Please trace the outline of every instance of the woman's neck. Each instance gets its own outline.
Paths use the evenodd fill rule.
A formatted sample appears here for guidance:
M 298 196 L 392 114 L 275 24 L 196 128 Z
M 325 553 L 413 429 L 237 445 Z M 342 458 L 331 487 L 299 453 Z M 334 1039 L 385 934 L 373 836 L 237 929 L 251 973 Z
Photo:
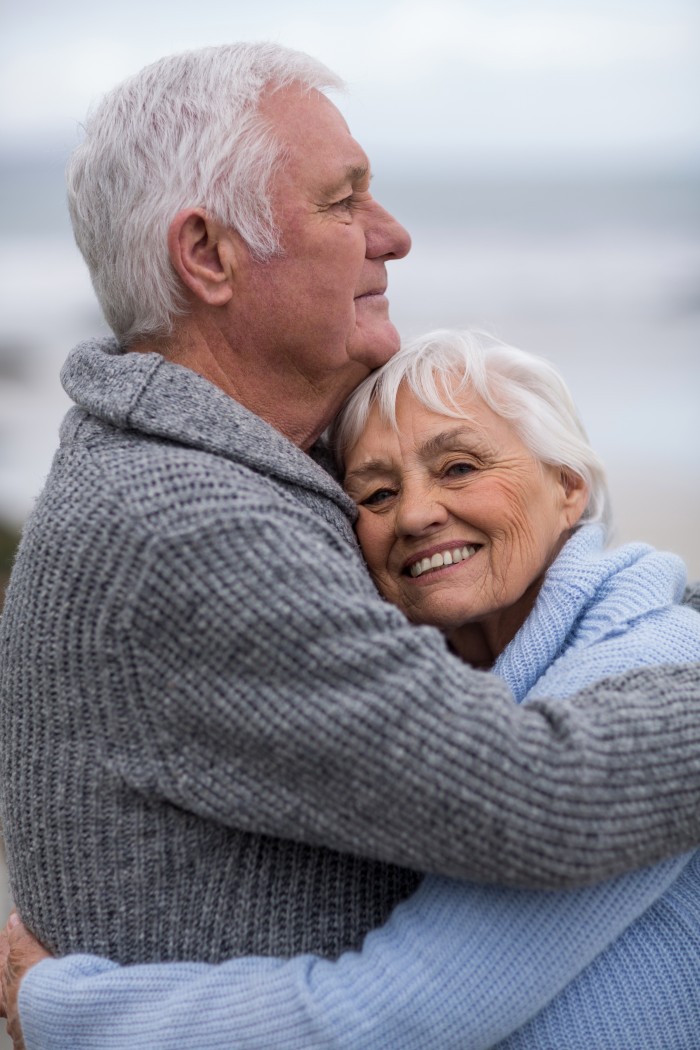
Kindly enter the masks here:
M 526 620 L 533 608 L 544 578 L 542 575 L 531 584 L 518 601 L 506 608 L 498 610 L 474 622 L 468 622 L 446 633 L 447 641 L 454 652 L 473 667 L 481 669 L 490 669 L 498 657 L 515 636 Z

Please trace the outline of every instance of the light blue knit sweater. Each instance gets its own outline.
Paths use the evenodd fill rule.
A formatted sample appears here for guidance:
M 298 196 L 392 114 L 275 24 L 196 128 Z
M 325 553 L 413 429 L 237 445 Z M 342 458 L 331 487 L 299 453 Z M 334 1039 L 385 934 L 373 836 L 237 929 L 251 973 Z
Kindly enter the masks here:
M 502 1050 L 626 1050 L 692 1050 L 699 1045 L 700 1016 L 700 855 L 694 854 L 587 889 L 564 892 L 514 891 L 428 877 L 415 895 L 396 909 L 387 925 L 369 935 L 360 953 L 346 953 L 335 964 L 308 955 L 289 960 L 239 959 L 217 966 L 184 963 L 120 968 L 105 960 L 83 955 L 43 962 L 28 974 L 21 988 L 20 1007 L 28 1050 L 120 1050 L 140 1045 L 155 1050 L 229 1050 L 236 1047 L 297 1050 L 315 1048 L 478 1050 L 502 1043 Z M 530 618 L 498 661 L 496 669 L 512 687 L 518 699 L 567 695 L 607 674 L 639 666 L 698 659 L 700 652 L 700 616 L 676 605 L 683 593 L 684 573 L 680 560 L 638 544 L 604 553 L 600 529 L 592 525 L 579 530 L 550 569 Z

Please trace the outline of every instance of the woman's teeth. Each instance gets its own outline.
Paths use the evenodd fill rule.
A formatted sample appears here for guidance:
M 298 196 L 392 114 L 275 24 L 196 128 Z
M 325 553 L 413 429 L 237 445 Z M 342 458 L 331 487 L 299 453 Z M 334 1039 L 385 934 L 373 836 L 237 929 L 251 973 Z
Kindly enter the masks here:
M 463 546 L 463 547 L 448 551 L 433 554 L 430 558 L 426 557 L 410 565 L 409 569 L 410 575 L 414 578 L 441 567 L 454 564 L 460 562 L 469 558 L 475 554 L 477 548 L 474 546 Z

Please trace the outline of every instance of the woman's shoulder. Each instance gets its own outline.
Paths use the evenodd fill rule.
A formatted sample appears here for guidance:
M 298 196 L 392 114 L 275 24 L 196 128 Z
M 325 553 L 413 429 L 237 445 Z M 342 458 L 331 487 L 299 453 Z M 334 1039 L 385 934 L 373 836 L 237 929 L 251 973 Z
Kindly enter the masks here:
M 700 615 L 689 606 L 681 604 L 686 581 L 685 565 L 677 556 L 637 543 L 606 550 L 601 530 L 589 526 L 581 529 L 565 548 L 546 579 L 528 627 L 539 634 L 550 632 L 558 639 L 557 651 L 528 691 L 528 698 L 568 695 L 599 679 L 640 667 L 700 660 Z

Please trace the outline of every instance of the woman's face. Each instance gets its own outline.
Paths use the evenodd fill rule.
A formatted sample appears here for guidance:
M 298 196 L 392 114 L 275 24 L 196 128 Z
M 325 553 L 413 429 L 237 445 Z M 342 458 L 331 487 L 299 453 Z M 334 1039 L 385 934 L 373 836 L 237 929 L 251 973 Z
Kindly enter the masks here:
M 423 406 L 404 386 L 397 397 L 397 431 L 380 421 L 377 410 L 373 409 L 364 432 L 347 457 L 345 487 L 360 509 L 356 533 L 375 582 L 385 597 L 400 607 L 413 622 L 433 624 L 449 634 L 468 624 L 488 624 L 493 657 L 511 639 L 530 611 L 545 572 L 585 508 L 587 493 L 582 481 L 534 459 L 508 422 L 494 413 L 481 399 L 468 393 L 460 403 L 465 413 L 464 420 L 442 415 Z

